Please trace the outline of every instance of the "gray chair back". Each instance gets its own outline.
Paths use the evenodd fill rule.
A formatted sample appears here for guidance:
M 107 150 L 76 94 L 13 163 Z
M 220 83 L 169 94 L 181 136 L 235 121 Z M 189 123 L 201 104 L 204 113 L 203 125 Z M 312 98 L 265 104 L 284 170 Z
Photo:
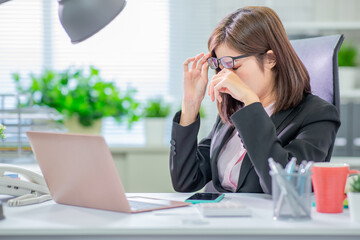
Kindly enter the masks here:
M 313 94 L 318 96 L 337 107 L 337 108 L 340 113 L 339 75 L 338 77 L 338 51 L 344 39 L 344 35 L 332 35 L 330 36 L 324 36 L 311 38 L 292 40 L 290 41 L 295 51 L 305 66 L 309 73 L 312 92 Z M 205 192 L 218 192 L 213 185 L 212 181 L 211 181 L 205 185 Z M 330 152 L 331 154 L 333 146 L 332 146 Z
M 332 35 L 330 36 L 325 36 L 312 38 L 292 40 L 291 43 L 295 51 L 309 72 L 312 93 L 333 104 L 340 110 L 339 78 L 338 73 L 338 51 L 344 39 L 344 35 Z

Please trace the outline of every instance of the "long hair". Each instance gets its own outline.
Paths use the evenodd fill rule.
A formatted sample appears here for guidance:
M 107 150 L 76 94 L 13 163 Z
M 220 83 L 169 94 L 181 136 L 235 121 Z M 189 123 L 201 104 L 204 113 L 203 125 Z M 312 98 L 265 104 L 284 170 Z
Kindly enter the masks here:
M 267 7 L 244 7 L 230 14 L 223 19 L 215 29 L 208 40 L 208 49 L 212 56 L 216 57 L 215 50 L 219 45 L 224 44 L 244 54 L 255 56 L 261 69 L 264 69 L 263 61 L 267 51 L 271 49 L 276 57 L 276 65 L 272 68 L 275 78 L 274 89 L 276 96 L 274 107 L 274 113 L 297 106 L 301 102 L 304 93 L 311 93 L 309 75 L 305 67 L 293 49 L 289 41 L 284 28 L 277 14 L 271 9 Z M 222 94 L 223 101 L 217 104 L 220 116 L 223 122 L 228 122 L 232 125 L 230 116 L 242 107 L 243 103 L 233 98 L 228 94 Z

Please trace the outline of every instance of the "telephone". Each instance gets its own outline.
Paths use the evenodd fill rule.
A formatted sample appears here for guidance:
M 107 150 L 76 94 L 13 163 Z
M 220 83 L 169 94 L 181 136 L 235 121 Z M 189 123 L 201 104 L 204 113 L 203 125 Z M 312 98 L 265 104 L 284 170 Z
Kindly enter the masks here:
M 26 169 L 16 166 L 5 164 L 0 164 L 0 195 L 6 195 L 17 196 L 17 198 L 12 199 L 8 200 L 8 206 L 20 206 L 37 203 L 43 202 L 51 199 L 48 188 L 44 179 L 41 175 Z M 19 174 L 28 181 L 23 180 L 18 177 Z

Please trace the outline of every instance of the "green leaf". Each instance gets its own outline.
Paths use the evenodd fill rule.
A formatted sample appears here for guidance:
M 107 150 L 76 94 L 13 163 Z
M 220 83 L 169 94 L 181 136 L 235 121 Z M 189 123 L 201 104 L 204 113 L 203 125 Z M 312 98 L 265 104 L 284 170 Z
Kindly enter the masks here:
M 350 185 L 350 191 L 353 192 L 360 192 L 360 173 Z

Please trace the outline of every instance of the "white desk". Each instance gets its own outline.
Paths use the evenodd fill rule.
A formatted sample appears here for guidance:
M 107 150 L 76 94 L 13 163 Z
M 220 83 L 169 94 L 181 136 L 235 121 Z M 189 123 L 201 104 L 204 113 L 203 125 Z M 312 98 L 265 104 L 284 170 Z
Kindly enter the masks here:
M 348 210 L 341 214 L 319 214 L 313 208 L 312 215 L 312 220 L 295 222 L 273 221 L 272 216 L 272 201 L 267 195 L 247 194 L 227 194 L 225 198 L 238 198 L 253 211 L 252 217 L 214 218 L 203 218 L 193 206 L 175 210 L 165 210 L 154 212 L 134 214 L 128 214 L 60 205 L 51 201 L 36 205 L 13 208 L 9 208 L 4 203 L 4 211 L 6 219 L 0 221 L 0 239 L 208 239 L 291 239 L 360 239 L 360 224 L 355 224 L 350 221 Z M 177 200 L 184 200 L 189 194 L 168 193 L 164 194 L 146 193 L 148 194 L 128 194 L 156 197 Z

